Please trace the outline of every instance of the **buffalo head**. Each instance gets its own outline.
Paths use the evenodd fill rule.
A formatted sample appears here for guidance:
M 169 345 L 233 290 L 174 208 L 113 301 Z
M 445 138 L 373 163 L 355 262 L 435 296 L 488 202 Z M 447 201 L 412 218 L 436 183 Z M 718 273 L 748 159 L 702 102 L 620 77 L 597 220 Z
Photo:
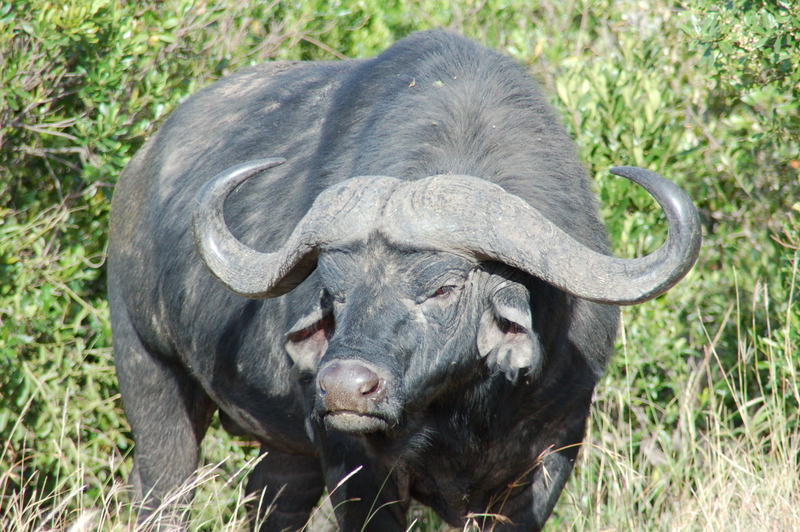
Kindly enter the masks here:
M 568 295 L 606 304 L 625 305 L 646 301 L 665 292 L 683 277 L 696 260 L 700 242 L 699 219 L 690 201 L 680 189 L 656 173 L 636 168 L 615 168 L 611 172 L 628 178 L 648 189 L 665 211 L 670 230 L 665 244 L 651 255 L 637 259 L 620 259 L 600 254 L 579 243 L 521 199 L 484 180 L 472 176 L 440 175 L 409 182 L 387 177 L 355 177 L 324 190 L 281 249 L 268 253 L 256 251 L 239 242 L 227 229 L 223 216 L 224 199 L 244 180 L 283 161 L 277 158 L 243 163 L 216 176 L 199 192 L 193 218 L 193 231 L 197 252 L 213 275 L 231 291 L 249 298 L 272 298 L 289 292 L 316 270 L 320 289 L 311 309 L 286 334 L 286 349 L 298 368 L 316 373 L 314 412 L 330 428 L 347 432 L 393 431 L 405 423 L 404 417 L 426 408 L 448 389 L 474 381 L 480 372 L 502 372 L 512 382 L 520 377 L 535 378 L 542 366 L 548 339 L 548 301 Z M 537 284 L 535 303 L 530 296 L 533 284 Z

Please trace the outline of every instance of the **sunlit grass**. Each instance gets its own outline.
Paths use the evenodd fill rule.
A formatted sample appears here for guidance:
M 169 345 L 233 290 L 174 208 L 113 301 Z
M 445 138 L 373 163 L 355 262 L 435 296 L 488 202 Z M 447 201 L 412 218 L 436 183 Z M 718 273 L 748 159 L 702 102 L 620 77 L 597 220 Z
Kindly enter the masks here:
M 323 59 L 375 55 L 395 38 L 415 29 L 446 26 L 512 56 L 540 77 L 552 102 L 559 108 L 597 185 L 615 254 L 628 257 L 651 251 L 665 235 L 660 210 L 636 187 L 608 175 L 608 166 L 640 163 L 679 181 L 701 209 L 705 241 L 699 264 L 681 284 L 657 300 L 625 311 L 619 343 L 607 373 L 598 386 L 586 443 L 547 530 L 800 531 L 798 346 L 800 326 L 797 217 L 800 160 L 796 132 L 797 98 L 779 91 L 796 86 L 797 73 L 791 70 L 773 80 L 747 78 L 748 69 L 772 64 L 772 55 L 797 54 L 796 3 L 764 4 L 764 13 L 727 11 L 743 2 L 671 1 L 495 2 L 365 1 L 341 11 L 315 0 L 281 3 L 167 1 L 133 3 L 65 3 L 59 18 L 45 0 L 34 0 L 23 11 L 0 1 L 0 78 L 0 531 L 142 531 L 126 485 L 132 463 L 133 442 L 116 388 L 103 269 L 111 185 L 132 154 L 186 95 L 230 71 L 267 59 Z M 148 524 L 166 524 L 175 514 L 186 517 L 190 531 L 248 530 L 245 481 L 259 454 L 253 442 L 229 438 L 215 422 L 203 443 L 203 462 L 194 478 L 174 494 L 177 504 L 154 511 Z M 409 514 L 410 530 L 422 532 L 449 530 L 429 509 L 414 505 Z M 325 500 L 305 529 L 310 532 L 334 530 L 331 503 Z M 763 21 L 763 47 L 749 51 L 739 46 Z
M 753 335 L 752 325 L 742 321 L 741 302 L 733 302 L 725 322 L 709 330 L 703 359 L 678 387 L 683 391 L 669 404 L 659 405 L 635 395 L 628 380 L 611 387 L 608 381 L 598 388 L 592 419 L 576 470 L 547 529 L 583 531 L 642 530 L 685 531 L 794 530 L 800 522 L 800 427 L 797 411 L 786 396 L 797 396 L 800 383 L 790 358 L 797 348 L 798 330 L 792 330 L 798 311 L 793 289 L 782 323 L 768 323 L 767 336 Z M 68 398 L 61 398 L 56 450 L 61 460 L 77 466 L 56 481 L 51 490 L 37 491 L 35 474 L 22 461 L 0 475 L 0 487 L 6 493 L 0 529 L 20 531 L 145 530 L 155 522 L 184 514 L 192 530 L 246 530 L 248 526 L 245 487 L 247 475 L 258 459 L 255 448 L 233 440 L 215 427 L 203 443 L 206 459 L 194 478 L 166 501 L 173 503 L 154 512 L 146 521 L 138 524 L 127 488 L 120 479 L 127 477 L 130 460 L 120 455 L 98 455 L 80 442 L 63 437 L 71 424 L 82 422 L 80 413 L 71 412 Z M 739 336 L 739 364 L 726 368 L 721 365 L 715 347 L 724 328 L 734 328 Z M 419 507 L 411 511 L 410 530 L 430 532 L 449 529 L 427 510 Z M 306 532 L 335 530 L 330 503 L 326 499 L 307 526 Z M 674 427 L 649 421 L 655 411 L 679 411 L 680 419 Z M 748 305 L 775 305 L 766 283 Z M 646 347 L 623 335 L 621 365 L 627 350 Z M 797 281 L 798 265 L 795 257 L 790 279 Z M 182 502 L 188 492 L 196 493 L 192 504 Z M 718 399 L 724 395 L 736 398 L 732 405 Z M 627 374 L 635 378 L 636 367 L 627 367 Z M 748 370 L 754 363 L 761 369 L 757 373 Z M 102 477 L 92 471 L 111 471 Z M 728 394 L 719 393 L 720 386 L 727 387 Z
M 800 524 L 800 418 L 797 409 L 799 384 L 795 362 L 799 335 L 796 327 L 800 309 L 794 298 L 799 265 L 796 254 L 791 258 L 789 297 L 782 323 L 767 323 L 764 337 L 742 318 L 740 302 L 733 302 L 724 322 L 708 333 L 702 361 L 676 385 L 681 391 L 670 404 L 658 405 L 635 394 L 626 381 L 599 387 L 591 423 L 580 461 L 557 509 L 557 522 L 550 529 L 585 531 L 636 530 L 693 531 L 796 530 Z M 716 346 L 725 327 L 735 328 L 738 335 L 738 362 L 731 368 L 722 364 Z M 765 308 L 782 302 L 772 300 L 765 283 L 749 304 Z M 654 413 L 680 412 L 677 423 L 653 423 Z M 633 348 L 628 340 L 623 342 L 625 351 Z M 734 397 L 732 405 L 722 397 Z M 756 315 L 758 308 L 751 308 L 750 315 Z M 637 369 L 629 366 L 628 376 Z

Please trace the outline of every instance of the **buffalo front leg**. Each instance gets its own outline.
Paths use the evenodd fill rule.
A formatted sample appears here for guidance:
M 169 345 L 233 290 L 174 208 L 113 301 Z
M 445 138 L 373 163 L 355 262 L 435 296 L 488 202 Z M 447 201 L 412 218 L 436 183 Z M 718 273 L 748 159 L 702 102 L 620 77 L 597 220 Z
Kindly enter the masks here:
M 163 362 L 147 351 L 125 315 L 118 313 L 112 316 L 114 340 L 115 364 L 125 409 L 135 439 L 134 466 L 130 480 L 134 490 L 133 498 L 140 506 L 139 521 L 152 521 L 155 529 L 173 529 L 182 522 L 181 513 L 193 495 L 193 490 L 185 486 L 186 481 L 192 477 L 197 465 L 200 441 L 204 436 L 216 407 L 196 381 L 178 366 Z
M 262 454 L 251 474 L 246 488 L 248 495 L 252 495 L 247 506 L 253 529 L 262 532 L 294 532 L 303 528 L 309 520 L 312 511 L 319 501 L 325 486 L 320 461 L 316 456 L 292 455 L 269 450 L 262 447 Z
M 344 532 L 404 532 L 407 527 L 406 513 L 409 505 L 408 498 L 401 495 L 393 471 L 371 461 L 358 439 L 328 434 L 324 452 L 326 483 L 340 529 Z
M 544 431 L 548 436 L 536 441 L 532 447 L 533 454 L 529 457 L 531 467 L 525 473 L 507 482 L 504 488 L 490 496 L 481 507 L 473 508 L 475 515 L 487 515 L 477 520 L 481 530 L 496 532 L 537 532 L 541 531 L 552 512 L 571 473 L 581 444 L 589 409 L 588 400 L 583 404 L 575 404 L 573 413 L 559 420 L 556 426 Z M 493 515 L 504 516 L 504 519 L 494 520 Z

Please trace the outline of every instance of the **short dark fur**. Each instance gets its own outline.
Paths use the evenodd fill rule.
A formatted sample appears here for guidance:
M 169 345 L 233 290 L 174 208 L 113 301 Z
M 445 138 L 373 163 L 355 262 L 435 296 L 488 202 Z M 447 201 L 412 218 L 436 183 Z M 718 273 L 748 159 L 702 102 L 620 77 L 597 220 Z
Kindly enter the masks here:
M 302 526 L 327 483 L 329 490 L 356 467 L 365 466 L 334 493 L 334 503 L 360 497 L 338 508 L 339 525 L 346 530 L 359 530 L 371 509 L 368 531 L 404 530 L 409 496 L 431 506 L 449 523 L 461 527 L 468 512 L 505 514 L 513 524 L 495 523 L 495 530 L 539 530 L 549 515 L 571 471 L 584 431 L 593 389 L 611 353 L 618 321 L 618 309 L 573 298 L 530 276 L 496 263 L 481 263 L 447 253 L 393 248 L 379 238 L 346 248 L 323 250 L 317 271 L 293 292 L 275 300 L 251 301 L 227 292 L 203 267 L 192 246 L 189 221 L 193 200 L 200 186 L 222 169 L 246 160 L 276 156 L 289 161 L 242 185 L 226 203 L 226 218 L 235 235 L 255 249 L 272 250 L 284 241 L 320 191 L 332 184 L 356 175 L 387 175 L 403 179 L 450 173 L 475 175 L 494 182 L 527 201 L 581 243 L 605 252 L 606 238 L 590 186 L 567 133 L 533 81 L 515 63 L 456 35 L 427 31 L 402 40 L 375 59 L 329 63 L 264 64 L 221 80 L 185 102 L 128 165 L 115 191 L 109 252 L 109 291 L 117 371 L 126 409 L 137 442 L 133 482 L 140 498 L 152 507 L 166 492 L 194 474 L 199 445 L 217 407 L 227 429 L 256 437 L 269 455 L 254 471 L 247 490 L 265 490 L 266 504 L 286 485 L 263 531 Z M 363 359 L 384 371 L 394 386 L 384 414 L 390 429 L 356 436 L 327 429 L 321 419 L 313 374 L 297 370 L 284 347 L 286 333 L 302 318 L 319 309 L 332 316 L 330 347 L 319 364 L 342 357 Z M 480 316 L 501 283 L 521 284 L 530 296 L 533 332 L 544 353 L 538 371 L 508 377 L 477 354 L 476 333 Z M 441 323 L 430 317 L 424 335 L 398 300 L 423 301 L 450 269 L 461 276 L 454 299 L 442 303 Z

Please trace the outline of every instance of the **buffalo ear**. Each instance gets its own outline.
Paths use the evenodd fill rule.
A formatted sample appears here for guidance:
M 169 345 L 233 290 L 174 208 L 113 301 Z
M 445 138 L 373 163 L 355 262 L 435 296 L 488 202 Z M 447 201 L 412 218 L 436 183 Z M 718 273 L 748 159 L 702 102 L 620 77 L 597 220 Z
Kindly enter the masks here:
M 543 358 L 543 350 L 538 336 L 533 329 L 528 290 L 521 284 L 511 281 L 506 281 L 496 288 L 489 296 L 489 308 L 482 314 L 477 339 L 477 345 L 480 356 L 486 358 L 488 364 L 504 372 L 507 378 L 512 382 L 516 381 L 520 370 L 526 369 L 529 375 L 537 375 L 541 369 Z
M 317 307 L 313 312 L 301 318 L 286 334 L 285 348 L 291 359 L 299 369 L 306 371 L 312 371 L 316 369 L 317 362 L 324 354 L 328 347 L 329 340 L 333 334 L 334 328 L 334 320 L 332 312 Z

